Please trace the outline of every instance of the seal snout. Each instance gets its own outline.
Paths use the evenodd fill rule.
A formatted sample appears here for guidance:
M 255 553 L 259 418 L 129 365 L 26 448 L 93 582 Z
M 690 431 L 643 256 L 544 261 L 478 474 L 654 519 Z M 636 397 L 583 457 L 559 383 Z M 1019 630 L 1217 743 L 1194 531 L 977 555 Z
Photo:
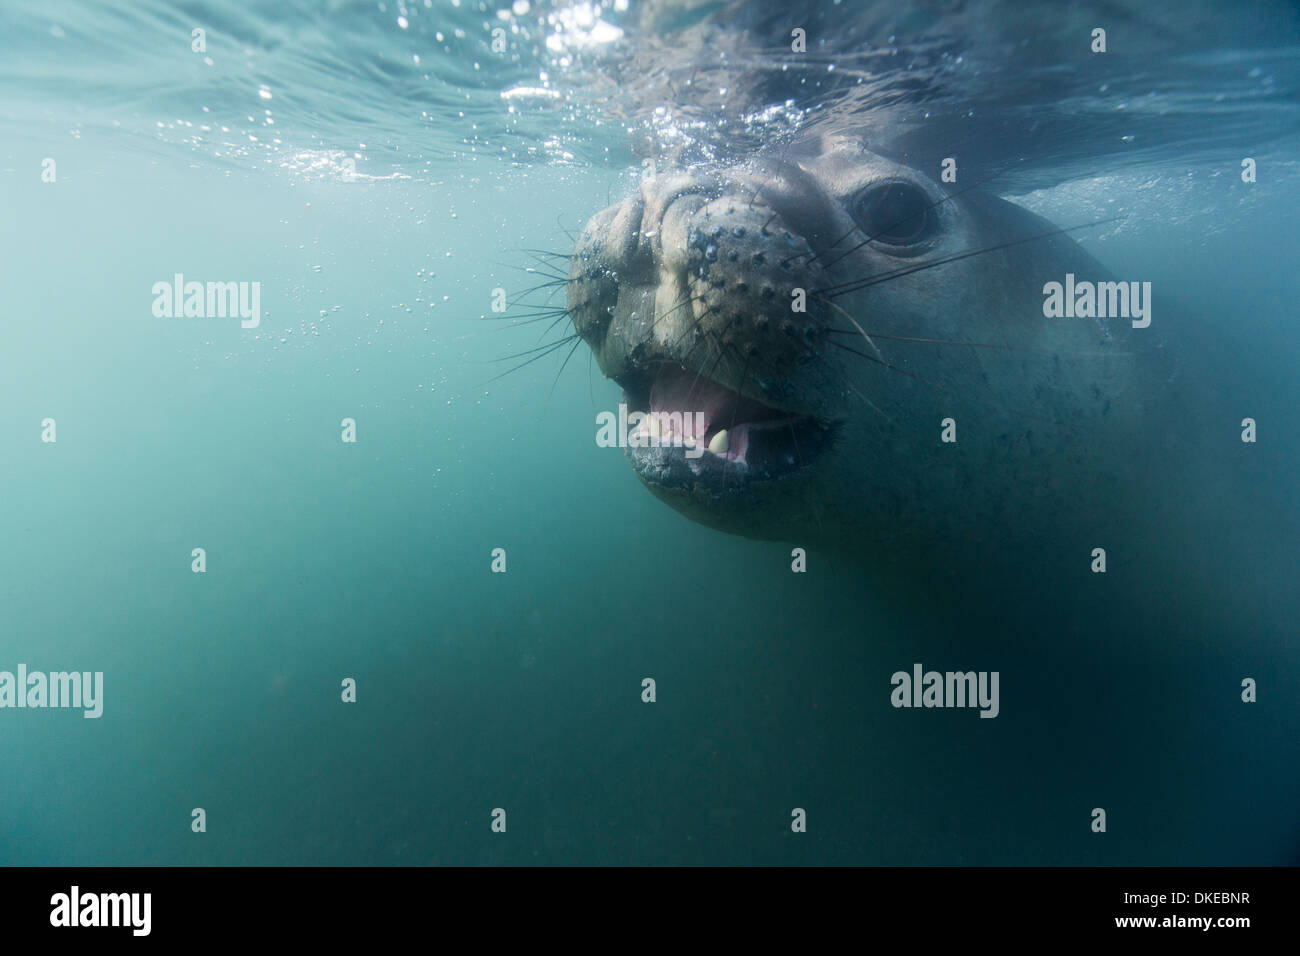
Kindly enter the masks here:
M 635 195 L 593 216 L 576 243 L 569 267 L 568 306 L 576 331 L 589 343 L 603 373 L 623 386 L 626 405 L 633 418 L 628 430 L 628 455 L 639 476 L 659 489 L 707 490 L 711 494 L 740 494 L 749 481 L 771 481 L 800 473 L 832 445 L 836 415 L 827 409 L 841 390 L 828 387 L 829 365 L 824 355 L 830 310 L 813 292 L 825 280 L 814 243 L 796 225 L 804 215 L 816 216 L 821 195 L 792 173 L 745 167 L 714 173 L 683 171 L 644 179 Z
M 645 180 L 636 194 L 594 216 L 577 242 L 570 265 L 568 304 L 577 331 L 590 344 L 605 374 L 618 380 L 630 365 L 671 362 L 698 368 L 706 361 L 737 391 L 753 390 L 758 383 L 797 377 L 802 368 L 815 361 L 830 323 L 827 307 L 814 293 L 823 275 L 814 244 L 791 222 L 816 213 L 817 196 L 800 208 L 797 189 L 788 180 L 748 170 L 728 176 L 677 173 Z M 762 397 L 776 401 L 780 396 L 769 391 Z

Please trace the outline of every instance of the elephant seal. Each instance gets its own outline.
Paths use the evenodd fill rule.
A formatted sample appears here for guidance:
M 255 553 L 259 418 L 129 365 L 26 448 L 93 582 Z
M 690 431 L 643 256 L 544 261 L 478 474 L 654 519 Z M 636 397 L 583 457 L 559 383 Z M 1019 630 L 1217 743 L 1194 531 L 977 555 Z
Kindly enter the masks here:
M 1100 229 L 1073 229 L 1106 213 L 1048 222 L 1003 197 L 1085 176 L 1091 196 L 1121 159 L 1104 127 L 1117 119 L 1076 116 L 1087 90 L 1053 87 L 1058 78 L 1114 84 L 1119 59 L 1070 52 L 1089 24 L 1063 23 L 1024 4 L 744 4 L 710 5 L 726 13 L 655 41 L 613 78 L 634 93 L 620 127 L 643 130 L 655 167 L 625 199 L 591 217 L 549 289 L 566 289 L 566 315 L 627 404 L 626 455 L 641 484 L 685 516 L 722 531 L 806 548 L 808 558 L 677 530 L 670 540 L 698 551 L 678 566 L 619 528 L 617 575 L 636 582 L 637 620 L 617 621 L 633 642 L 675 632 L 664 653 L 703 666 L 708 683 L 724 668 L 780 715 L 762 730 L 738 719 L 733 747 L 762 754 L 771 778 L 803 775 L 811 761 L 789 756 L 801 733 L 844 743 L 818 753 L 843 808 L 856 781 L 862 807 L 858 859 L 1010 863 L 1295 862 L 1293 721 L 1262 720 L 1253 687 L 1294 685 L 1295 452 L 1286 428 L 1293 389 L 1236 361 L 1230 342 L 1262 343 L 1255 318 L 1271 298 L 1216 297 L 1176 230 L 1134 229 L 1173 270 L 1108 253 L 1107 269 L 1083 248 Z M 936 661 L 1001 674 L 1004 710 L 996 720 L 948 721 L 885 702 L 891 675 Z M 1180 132 L 1160 119 L 1135 127 L 1148 143 L 1204 143 L 1203 115 Z M 794 25 L 827 42 L 806 58 L 781 52 Z M 1066 288 L 1094 290 L 1093 309 L 1058 309 Z M 1240 430 L 1248 418 L 1284 423 L 1257 445 Z M 1143 290 L 1141 309 L 1109 308 L 1122 283 Z M 1052 69 L 1020 75 L 1047 35 Z M 1256 255 L 1270 266 L 1275 236 L 1267 227 Z M 1098 832 L 1094 807 L 1125 823 Z M 955 153 L 960 167 L 953 183 L 941 161 Z M 861 695 L 861 710 L 824 707 Z M 1017 109 L 998 111 L 998 85 Z M 1006 14 L 1041 21 L 1022 30 Z
M 700 434 L 675 434 L 676 441 L 647 441 L 647 426 L 628 436 L 627 457 L 649 490 L 691 518 L 732 534 L 817 545 L 864 559 L 963 559 L 963 545 L 1041 550 L 1045 541 L 1108 522 L 1119 528 L 1145 506 L 1136 488 L 1168 451 L 1147 423 L 1159 414 L 1174 367 L 1156 334 L 1125 316 L 1047 317 L 1045 289 L 1052 283 L 1110 281 L 1107 271 L 1059 227 L 976 186 L 945 186 L 924 172 L 873 153 L 851 135 L 818 135 L 729 164 L 695 166 L 646 177 L 634 195 L 594 215 L 572 249 L 567 286 L 567 310 L 605 375 L 623 387 L 627 409 L 651 414 L 651 427 L 666 414 L 683 413 Z

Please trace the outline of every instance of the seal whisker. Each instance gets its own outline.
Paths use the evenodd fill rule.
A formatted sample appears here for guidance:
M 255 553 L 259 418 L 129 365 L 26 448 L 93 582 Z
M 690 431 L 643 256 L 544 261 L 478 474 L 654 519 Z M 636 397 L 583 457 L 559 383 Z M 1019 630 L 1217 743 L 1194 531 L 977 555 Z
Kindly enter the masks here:
M 539 265 L 553 268 L 557 266 L 557 261 L 566 264 L 572 259 L 572 253 L 531 247 L 520 247 L 512 251 L 523 253 Z
M 930 344 L 951 345 L 1012 351 L 1053 356 L 1063 354 L 1067 354 L 1073 357 L 1110 357 L 1131 356 L 1132 353 L 1116 351 L 1096 352 L 1074 352 L 1062 353 L 1057 350 L 1040 349 L 1002 344 L 964 341 L 958 340 L 890 335 L 878 332 L 871 332 L 872 336 L 886 340 Z M 830 334 L 857 336 L 858 331 L 847 329 L 831 329 L 825 330 Z
M 512 316 L 503 315 L 495 318 L 484 317 L 480 320 L 500 322 L 506 322 L 498 330 L 511 329 L 528 325 L 538 322 L 549 321 L 550 323 L 543 331 L 539 337 L 539 341 L 547 335 L 566 318 L 571 319 L 571 312 L 566 308 L 554 307 L 556 308 L 540 308 L 536 311 Z
M 727 347 L 720 337 L 726 332 L 725 328 L 719 333 L 708 332 L 708 337 L 717 343 L 718 355 L 709 369 L 709 374 L 705 377 L 711 381 L 715 380 L 713 376 L 723 359 L 727 357 Z M 700 368 L 697 372 L 688 394 L 693 395 L 698 387 L 704 370 Z
M 567 280 L 551 280 L 544 283 L 518 290 L 514 295 L 515 299 L 521 297 L 545 290 L 551 290 L 551 295 L 559 289 L 564 287 Z
M 652 331 L 661 320 L 669 317 L 681 308 L 691 305 L 705 297 L 702 295 L 688 296 L 670 309 L 660 314 L 653 319 L 650 326 Z
M 541 273 L 534 269 L 527 269 L 526 272 L 544 279 L 544 281 L 534 285 L 510 291 L 509 295 L 512 300 L 518 300 L 534 294 L 549 290 L 545 301 L 549 302 L 556 292 L 567 288 L 570 280 L 557 276 Z
M 535 268 L 530 268 L 526 271 L 531 274 L 548 281 L 536 288 L 548 288 L 553 286 L 566 287 L 574 281 L 567 276 L 556 271 L 552 271 Z
M 565 214 L 562 212 L 557 214 L 555 222 L 557 226 L 570 240 L 571 245 L 576 243 L 577 239 L 576 235 L 561 223 L 561 217 Z M 565 256 L 567 259 L 567 254 Z
M 904 375 L 924 385 L 947 392 L 953 391 L 949 386 L 921 377 L 908 370 L 887 362 L 883 362 L 866 353 L 835 341 L 828 340 L 831 345 L 844 350 L 881 365 L 890 370 Z M 989 399 L 958 392 L 962 395 L 963 400 L 973 400 L 1015 414 L 1017 417 L 1046 424 L 1052 423 L 1056 420 L 1033 414 Z
M 532 274 L 544 275 L 549 278 L 561 279 L 568 282 L 568 276 L 557 271 L 542 271 L 555 269 L 552 264 L 535 259 L 539 264 L 532 266 L 521 266 L 509 263 L 494 262 L 493 264 L 501 268 Z
M 818 296 L 819 300 L 824 302 L 829 305 L 847 319 L 868 343 L 879 358 L 883 361 L 883 356 L 871 337 L 863 328 L 854 317 L 836 303 L 825 297 Z
M 713 381 L 713 373 L 726 355 L 727 348 L 722 339 L 737 317 L 733 315 L 719 331 L 705 330 L 705 334 L 694 344 L 690 348 L 683 357 L 683 366 L 687 365 L 695 350 L 704 342 L 709 339 L 716 343 L 718 348 L 718 356 L 710 367 L 707 375 L 704 374 L 703 365 L 697 368 L 695 377 L 687 394 L 688 398 L 693 395 L 698 387 L 701 376 Z M 702 328 L 697 318 L 687 330 Z
M 521 319 L 525 321 L 532 321 L 538 318 L 551 318 L 558 314 L 567 314 L 570 310 L 564 307 L 556 306 L 549 306 L 543 303 L 532 303 L 527 306 L 531 311 L 519 313 L 482 316 L 480 320 L 498 322 L 509 322 L 515 319 Z
M 929 262 L 907 267 L 820 289 L 811 290 L 813 294 L 829 295 L 833 297 L 848 294 L 878 284 L 950 263 L 1039 240 L 1046 239 L 1082 229 L 1117 221 L 1124 217 L 1112 217 L 1063 228 L 940 258 Z
M 581 342 L 581 336 L 575 333 L 554 342 L 510 356 L 505 356 L 491 361 L 499 362 L 521 357 L 527 355 L 533 355 L 529 359 L 488 380 L 484 384 L 495 382 L 555 352 L 564 346 L 576 340 Z
M 534 313 L 524 313 L 522 317 L 516 316 L 501 316 L 493 318 L 484 317 L 484 321 L 505 322 L 506 324 L 498 326 L 501 330 L 525 326 L 538 322 L 558 319 L 569 315 L 568 310 L 556 308 Z
M 582 337 L 574 335 L 575 340 L 572 347 L 565 357 L 558 371 L 552 384 L 548 398 L 552 397 L 559 380 L 564 370 L 579 346 L 582 344 Z
M 576 332 L 560 339 L 527 349 L 523 351 L 490 360 L 492 362 L 500 362 L 531 355 L 561 346 L 569 343 L 575 338 L 581 338 Z
M 817 353 L 813 353 L 819 361 L 823 362 L 827 369 L 844 385 L 856 395 L 872 410 L 881 416 L 887 422 L 892 425 L 894 420 L 861 392 L 847 376 L 843 374 L 842 370 L 828 360 L 826 356 Z M 868 357 L 863 353 L 859 353 L 853 349 L 845 347 L 849 351 Z M 832 341 L 831 345 L 839 345 Z
M 568 276 L 554 271 L 548 271 L 547 267 L 529 267 L 523 270 L 527 273 L 534 274 L 563 285 L 571 281 Z
M 553 331 L 556 326 L 561 324 L 569 316 L 567 311 L 562 315 L 556 316 L 549 326 L 539 335 L 538 340 L 539 342 Z
M 544 303 L 531 303 L 524 306 L 531 310 L 526 312 L 482 317 L 485 321 L 508 321 L 519 318 L 529 322 L 539 318 L 550 318 L 563 314 L 569 314 L 570 310 L 566 307 L 548 305 Z
M 749 364 L 749 361 L 747 357 L 742 373 L 739 386 L 735 391 L 738 395 L 743 395 L 743 390 L 746 383 Z M 722 482 L 722 487 L 725 494 L 728 470 L 731 459 L 728 457 L 724 459 Z M 737 404 L 732 407 L 732 415 L 729 430 L 735 430 L 736 414 L 739 406 Z

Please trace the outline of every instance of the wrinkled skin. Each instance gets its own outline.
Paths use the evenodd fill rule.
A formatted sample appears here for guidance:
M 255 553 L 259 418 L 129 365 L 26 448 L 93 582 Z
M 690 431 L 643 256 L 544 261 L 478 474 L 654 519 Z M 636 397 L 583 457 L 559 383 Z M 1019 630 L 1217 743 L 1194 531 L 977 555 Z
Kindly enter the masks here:
M 659 369 L 681 367 L 694 389 L 732 389 L 792 423 L 763 431 L 780 468 L 746 467 L 706 453 L 693 470 L 678 447 L 628 455 L 648 488 L 687 516 L 730 533 L 824 547 L 872 561 L 941 552 L 956 561 L 963 546 L 1034 547 L 1065 529 L 1124 519 L 1120 501 L 1136 504 L 1132 482 L 1161 451 L 1141 434 L 1167 376 L 1148 330 L 1135 330 L 1127 319 L 1048 318 L 1043 315 L 1044 283 L 1112 279 L 1087 252 L 1050 222 L 961 182 L 948 185 L 867 151 L 853 138 L 819 139 L 725 168 L 689 168 L 647 177 L 634 195 L 592 217 L 573 249 L 567 307 L 605 375 L 624 386 L 629 407 L 644 408 Z M 853 291 L 846 283 L 913 270 Z M 945 258 L 1005 244 L 1003 248 L 922 269 Z M 957 442 L 941 442 L 942 422 L 954 419 Z M 794 310 L 798 288 L 805 291 L 805 311 Z

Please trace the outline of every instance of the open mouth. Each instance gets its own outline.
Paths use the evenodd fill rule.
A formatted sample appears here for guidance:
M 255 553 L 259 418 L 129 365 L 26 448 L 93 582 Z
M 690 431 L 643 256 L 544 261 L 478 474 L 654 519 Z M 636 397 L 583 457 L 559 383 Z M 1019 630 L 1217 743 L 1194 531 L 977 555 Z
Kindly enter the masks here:
M 669 488 L 704 488 L 715 492 L 738 491 L 751 482 L 784 479 L 806 468 L 830 447 L 835 429 L 834 424 L 768 406 L 676 364 L 660 364 L 622 382 L 629 412 L 625 437 L 628 458 L 642 480 Z

